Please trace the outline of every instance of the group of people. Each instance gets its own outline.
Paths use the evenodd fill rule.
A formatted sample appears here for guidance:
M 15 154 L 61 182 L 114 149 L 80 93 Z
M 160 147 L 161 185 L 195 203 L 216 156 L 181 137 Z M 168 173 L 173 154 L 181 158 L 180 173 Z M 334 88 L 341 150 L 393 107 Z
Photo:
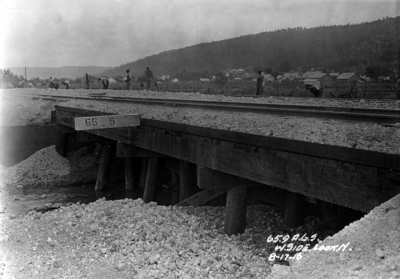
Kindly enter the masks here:
M 144 72 L 144 79 L 146 80 L 147 86 L 147 90 L 151 89 L 153 82 L 157 89 L 158 89 L 157 83 L 155 81 L 154 76 L 149 66 L 147 66 L 145 71 Z M 124 79 L 126 83 L 126 89 L 131 91 L 132 77 L 129 69 L 126 70 L 126 75 Z M 103 89 L 108 89 L 109 87 L 110 82 L 110 78 L 106 77 L 99 77 L 97 80 L 102 83 L 103 87 Z M 84 84 L 85 82 L 86 89 L 90 89 L 91 83 L 94 78 L 86 72 L 84 78 Z M 50 76 L 49 83 L 49 88 L 59 89 L 61 85 L 57 82 L 51 77 Z M 71 87 L 70 81 L 66 80 L 61 83 L 61 84 L 65 86 L 66 89 L 70 89 Z M 141 85 L 142 89 L 144 86 L 143 82 L 142 81 Z
M 51 77 L 50 76 L 49 83 L 49 88 L 55 89 L 59 89 L 60 88 L 60 84 L 55 80 Z M 66 89 L 70 89 L 71 85 L 70 86 L 70 81 L 66 80 L 65 80 L 61 82 L 61 85 L 64 85 Z
M 154 76 L 148 65 L 144 73 L 144 77 L 147 83 L 147 90 L 150 90 L 152 82 L 153 84 L 154 82 Z M 124 79 L 126 83 L 126 88 L 127 90 L 131 90 L 132 81 L 132 77 L 129 69 L 126 70 L 126 75 Z M 100 77 L 99 76 L 98 81 L 102 83 L 103 87 L 103 89 L 108 89 L 109 87 L 110 82 L 110 78 L 106 77 Z M 92 78 L 93 77 L 86 73 L 85 76 L 85 84 L 87 89 L 90 89 L 90 85 Z M 143 83 L 141 83 L 141 87 L 144 87 Z

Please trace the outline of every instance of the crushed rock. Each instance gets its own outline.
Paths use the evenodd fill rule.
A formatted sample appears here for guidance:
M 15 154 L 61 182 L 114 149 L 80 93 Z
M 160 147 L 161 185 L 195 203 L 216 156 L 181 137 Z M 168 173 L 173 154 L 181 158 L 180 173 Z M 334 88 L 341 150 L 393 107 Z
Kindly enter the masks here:
M 291 261 L 291 267 L 284 270 L 274 269 L 270 277 L 275 279 L 282 278 L 288 279 L 301 278 L 319 279 L 328 278 L 400 278 L 400 195 L 397 196 L 377 207 L 364 217 L 344 228 L 343 230 L 319 243 L 320 246 L 343 244 L 350 243 L 344 252 L 342 250 L 338 252 L 328 251 L 308 251 L 303 254 L 303 258 L 298 261 Z
M 145 204 L 142 199 L 107 201 L 101 199 L 88 205 L 76 204 L 42 214 L 34 211 L 23 217 L 2 220 L 0 231 L 0 249 L 5 252 L 5 274 L 19 278 L 95 278 L 90 276 L 98 273 L 94 271 L 100 267 L 108 274 L 97 278 L 267 278 L 271 267 L 268 256 L 273 250 L 273 244 L 263 241 L 271 234 L 300 232 L 308 233 L 307 225 L 292 231 L 284 226 L 282 220 L 283 214 L 275 208 L 267 206 L 252 206 L 248 208 L 248 227 L 243 235 L 235 236 L 226 236 L 217 224 L 224 221 L 224 207 L 189 207 L 159 206 L 154 203 Z
M 54 145 L 38 151 L 25 160 L 11 167 L 3 168 L 0 174 L 0 186 L 5 184 L 22 186 L 43 185 L 53 184 L 55 181 L 59 180 L 68 175 L 70 171 L 70 167 L 67 159 L 58 154 L 55 149 Z

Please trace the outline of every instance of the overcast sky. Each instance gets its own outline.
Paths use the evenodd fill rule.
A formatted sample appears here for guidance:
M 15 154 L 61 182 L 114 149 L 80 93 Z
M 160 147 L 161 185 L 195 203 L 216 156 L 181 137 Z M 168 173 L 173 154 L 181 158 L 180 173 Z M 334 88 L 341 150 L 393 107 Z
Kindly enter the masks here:
M 0 0 L 0 47 L 0 68 L 13 67 L 32 67 L 36 66 L 49 67 L 72 66 L 118 66 L 163 51 L 180 48 L 204 42 L 209 42 L 284 28 L 301 26 L 309 28 L 325 25 L 338 25 L 371 21 L 388 16 L 392 17 L 400 15 L 400 0 L 227 0 L 73 0 Z

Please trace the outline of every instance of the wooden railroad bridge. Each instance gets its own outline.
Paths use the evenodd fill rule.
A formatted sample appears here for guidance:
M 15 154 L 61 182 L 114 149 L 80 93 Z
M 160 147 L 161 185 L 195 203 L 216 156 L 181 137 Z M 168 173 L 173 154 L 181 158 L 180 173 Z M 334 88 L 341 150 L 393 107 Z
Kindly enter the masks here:
M 74 130 L 74 118 L 79 117 L 108 115 L 97 111 L 57 106 L 52 115 L 57 124 L 64 126 L 59 135 L 58 148 L 62 148 L 68 134 L 74 134 L 78 140 L 87 140 L 94 137 L 101 137 L 105 139 L 95 190 L 103 190 L 107 185 L 107 175 L 111 158 L 116 150 L 117 156 L 124 157 L 126 189 L 136 188 L 134 176 L 141 175 L 141 181 L 145 183 L 143 199 L 147 202 L 153 201 L 156 188 L 155 181 L 161 160 L 170 160 L 172 170 L 179 173 L 180 189 L 180 201 L 177 205 L 189 205 L 198 206 L 226 193 L 225 232 L 230 235 L 244 232 L 246 220 L 246 207 L 249 200 L 261 200 L 285 209 L 285 223 L 291 227 L 300 226 L 303 220 L 305 200 L 314 200 L 319 204 L 325 219 L 334 218 L 338 211 L 332 210 L 332 204 L 367 212 L 400 193 L 400 156 L 350 148 L 240 133 L 141 118 L 139 127 L 131 127 L 78 131 Z M 140 157 L 142 162 L 140 170 L 133 168 L 134 163 Z

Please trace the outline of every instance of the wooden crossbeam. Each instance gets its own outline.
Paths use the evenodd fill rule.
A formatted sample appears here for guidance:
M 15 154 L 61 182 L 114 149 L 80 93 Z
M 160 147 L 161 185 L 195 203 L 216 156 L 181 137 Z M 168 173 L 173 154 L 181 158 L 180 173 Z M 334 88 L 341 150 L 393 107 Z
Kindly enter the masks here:
M 226 173 L 208 168 L 203 166 L 198 165 L 197 170 L 197 184 L 200 189 L 223 188 L 246 187 L 255 187 L 262 186 L 262 184 L 246 179 Z
M 117 149 L 116 153 L 117 157 L 135 157 L 139 158 L 148 157 L 165 157 L 165 155 L 138 147 L 133 145 L 126 144 L 121 142 L 117 142 Z
M 220 188 L 218 189 L 206 189 L 176 204 L 176 206 L 200 206 L 217 197 L 225 193 L 228 189 L 224 188 Z

